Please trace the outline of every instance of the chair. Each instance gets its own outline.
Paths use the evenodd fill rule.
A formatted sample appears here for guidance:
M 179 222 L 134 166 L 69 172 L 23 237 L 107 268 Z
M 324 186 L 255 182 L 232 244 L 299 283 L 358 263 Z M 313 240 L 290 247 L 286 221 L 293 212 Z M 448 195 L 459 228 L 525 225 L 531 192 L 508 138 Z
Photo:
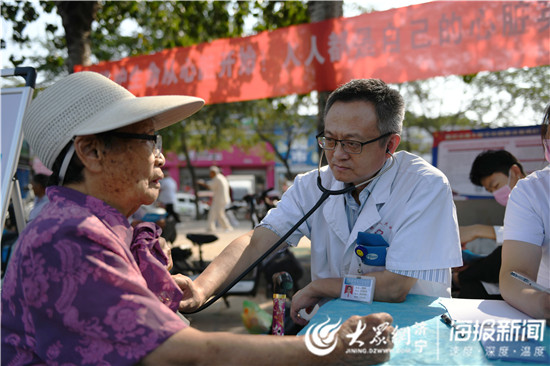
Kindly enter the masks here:
M 196 234 L 190 233 L 185 236 L 194 244 L 192 245 L 197 245 L 199 249 L 199 263 L 202 270 L 206 267 L 203 259 L 202 250 L 202 245 L 203 245 L 214 242 L 218 240 L 218 236 L 211 234 Z
M 229 303 L 227 299 L 228 296 L 254 296 L 256 295 L 260 279 L 260 271 L 258 267 L 256 267 L 246 276 L 240 281 L 223 296 L 223 299 L 227 307 L 229 307 Z M 202 234 L 188 233 L 186 236 L 191 242 L 199 248 L 199 262 L 201 271 L 190 278 L 196 277 L 207 266 L 202 255 L 202 246 L 219 240 L 217 236 L 212 234 Z

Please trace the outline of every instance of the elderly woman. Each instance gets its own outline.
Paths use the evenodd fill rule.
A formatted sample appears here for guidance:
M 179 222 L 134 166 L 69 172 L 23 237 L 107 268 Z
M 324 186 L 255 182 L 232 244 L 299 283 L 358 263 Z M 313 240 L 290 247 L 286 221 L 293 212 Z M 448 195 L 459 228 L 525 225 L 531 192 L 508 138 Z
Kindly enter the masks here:
M 151 204 L 158 196 L 165 160 L 161 150 L 161 138 L 156 131 L 184 119 L 199 110 L 204 102 L 199 98 L 180 96 L 136 97 L 116 83 L 96 73 L 83 72 L 70 75 L 40 93 L 27 110 L 24 121 L 24 134 L 34 152 L 47 167 L 54 171 L 53 184 L 47 190 L 49 203 L 21 234 L 13 257 L 7 270 L 2 291 L 2 364 L 129 365 L 138 363 L 154 365 L 188 364 L 299 364 L 353 361 L 363 364 L 380 362 L 389 358 L 391 325 L 381 334 L 387 341 L 380 344 L 381 350 L 365 355 L 345 354 L 346 336 L 358 329 L 358 321 L 367 322 L 369 330 L 361 336 L 367 343 L 374 336 L 373 327 L 392 321 L 387 313 L 349 319 L 339 330 L 337 349 L 321 359 L 307 350 L 303 337 L 264 337 L 202 332 L 192 328 L 176 312 L 183 294 L 164 266 L 169 263 L 158 242 L 159 232 L 153 225 L 133 229 L 126 219 L 143 204 Z

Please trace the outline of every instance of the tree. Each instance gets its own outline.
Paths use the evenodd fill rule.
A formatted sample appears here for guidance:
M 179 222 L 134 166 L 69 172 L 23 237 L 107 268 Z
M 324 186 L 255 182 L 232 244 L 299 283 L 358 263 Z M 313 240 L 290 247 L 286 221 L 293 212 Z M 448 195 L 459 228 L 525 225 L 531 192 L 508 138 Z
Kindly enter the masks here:
M 343 16 L 343 1 L 308 1 L 308 13 L 310 14 L 311 22 L 317 22 L 329 19 Z M 331 91 L 318 91 L 318 106 L 317 127 L 317 131 L 322 131 L 324 127 L 323 116 L 324 108 L 325 110 L 326 101 Z
M 241 112 L 233 115 L 237 124 L 247 121 L 246 128 L 255 133 L 248 136 L 249 145 L 255 146 L 259 140 L 271 146 L 275 156 L 284 166 L 286 171 L 285 176 L 288 181 L 294 178 L 290 164 L 291 158 L 290 153 L 296 140 L 302 137 L 308 136 L 315 132 L 316 122 L 307 116 L 300 115 L 299 109 L 305 105 L 311 103 L 310 93 L 307 95 L 298 95 L 293 98 L 281 98 L 258 100 L 259 101 L 239 103 L 237 110 Z
M 494 72 L 485 72 L 466 76 L 462 79 L 472 88 L 471 96 L 464 110 L 465 115 L 474 120 L 491 125 L 511 126 L 516 125 L 519 119 L 524 124 L 539 124 L 544 114 L 545 107 L 550 99 L 550 89 L 547 84 L 550 79 L 550 66 L 542 66 L 533 68 L 511 69 Z
M 258 32 L 310 21 L 304 1 L 149 1 L 145 2 L 127 1 L 90 1 L 84 2 L 52 1 L 39 3 L 43 11 L 49 13 L 57 12 L 62 18 L 65 36 L 59 36 L 57 27 L 52 24 L 46 25 L 47 42 L 52 51 L 47 57 L 31 57 L 30 61 L 37 66 L 39 72 L 48 73 L 48 79 L 54 80 L 55 76 L 71 72 L 75 64 L 87 65 L 99 61 L 105 61 L 143 54 L 147 54 L 170 48 L 208 42 L 214 39 L 243 36 L 245 32 L 245 18 L 250 15 L 257 19 L 252 31 Z M 189 149 L 200 151 L 215 148 L 222 149 L 237 143 L 245 149 L 262 139 L 276 147 L 278 138 L 274 135 L 268 139 L 260 132 L 273 127 L 266 127 L 270 123 L 261 117 L 261 130 L 251 130 L 259 133 L 251 138 L 250 134 L 245 138 L 241 123 L 243 109 L 254 115 L 255 103 L 261 106 L 259 113 L 273 121 L 296 121 L 296 115 L 290 116 L 287 109 L 279 107 L 273 108 L 271 104 L 283 106 L 276 101 L 263 101 L 206 106 L 199 114 L 187 119 L 185 124 L 175 125 L 162 131 L 166 150 L 183 152 L 186 157 L 191 176 L 195 176 L 189 157 Z M 2 16 L 14 24 L 14 41 L 20 43 L 30 42 L 24 31 L 27 25 L 38 18 L 38 12 L 31 2 L 11 2 L 2 7 Z M 131 35 L 120 35 L 123 23 L 130 21 L 136 26 Z M 19 65 L 25 62 L 24 58 L 16 59 L 11 57 L 13 65 Z M 275 154 L 280 157 L 289 170 L 288 165 L 281 154 Z M 68 58 L 60 50 L 68 50 Z
M 445 113 L 449 116 L 465 117 L 471 121 L 471 126 L 484 127 L 511 126 L 521 124 L 538 124 L 543 113 L 546 101 L 550 100 L 550 90 L 547 86 L 547 81 L 550 77 L 550 66 L 542 66 L 533 68 L 511 69 L 494 72 L 482 72 L 472 75 L 440 77 L 426 80 L 402 83 L 398 87 L 407 100 L 407 109 L 417 115 L 423 115 L 433 118 L 443 115 L 444 106 L 451 100 L 454 105 L 451 112 Z M 458 128 L 452 123 L 454 119 L 448 119 L 451 124 L 442 126 L 434 125 L 434 127 L 450 130 Z
M 1 8 L 3 18 L 13 23 L 13 40 L 21 44 L 31 43 L 24 29 L 38 18 L 38 6 L 47 13 L 58 13 L 62 18 L 66 36 L 59 33 L 55 24 L 47 24 L 44 31 L 47 41 L 44 45 L 49 51 L 47 56 L 35 56 L 28 58 L 41 74 L 52 80 L 57 76 L 69 72 L 74 64 L 102 61 L 155 52 L 167 48 L 192 45 L 220 38 L 246 36 L 245 21 L 247 17 L 253 17 L 252 33 L 311 21 L 315 22 L 342 15 L 342 1 L 211 1 L 96 1 L 78 2 L 60 1 L 26 2 L 4 1 Z M 408 111 L 402 146 L 415 150 L 415 142 L 407 140 L 422 131 L 478 126 L 512 125 L 527 114 L 540 117 L 545 103 L 550 97 L 547 81 L 550 77 L 550 66 L 535 68 L 441 78 L 436 80 L 455 81 L 466 90 L 460 107 L 454 112 L 443 115 L 437 104 L 443 104 L 443 98 L 432 91 L 436 79 L 403 83 L 398 87 L 406 97 Z M 163 130 L 167 150 L 182 151 L 183 145 L 176 142 L 185 135 L 188 148 L 201 150 L 222 146 L 226 143 L 238 143 L 247 148 L 247 143 L 262 140 L 262 131 L 273 130 L 268 124 L 298 119 L 297 108 L 281 108 L 289 103 L 281 99 L 207 106 L 198 114 L 185 121 L 197 130 L 191 131 L 179 125 Z M 254 138 L 242 136 L 241 121 L 245 117 L 261 121 Z M 322 130 L 322 115 L 328 91 L 318 93 L 318 113 L 317 130 Z M 262 141 L 276 146 L 283 141 L 287 144 L 296 135 L 285 126 L 286 138 L 267 139 L 264 133 Z M 135 24 L 135 30 L 130 34 L 120 35 L 122 26 L 128 22 Z M 9 60 L 16 66 L 27 61 L 22 58 L 17 58 L 12 55 Z M 285 154 L 277 154 L 283 163 Z M 227 136 L 236 136 L 233 140 L 228 140 Z M 254 103 L 258 103 L 258 109 L 253 108 Z M 189 137 L 199 135 L 196 139 Z
M 67 68 L 71 73 L 75 65 L 81 64 L 86 66 L 91 65 L 91 41 L 92 23 L 96 17 L 99 6 L 98 1 L 84 1 L 78 2 L 56 1 L 58 15 L 62 16 L 63 26 L 65 30 L 65 37 L 68 53 Z

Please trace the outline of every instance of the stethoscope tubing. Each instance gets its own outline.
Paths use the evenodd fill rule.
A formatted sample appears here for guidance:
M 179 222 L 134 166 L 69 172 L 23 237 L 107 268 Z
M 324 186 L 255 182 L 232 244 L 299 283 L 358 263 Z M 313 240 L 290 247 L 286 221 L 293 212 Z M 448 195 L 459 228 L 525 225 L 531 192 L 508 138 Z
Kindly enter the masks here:
M 358 187 L 368 183 L 380 176 L 390 169 L 395 164 L 395 158 L 391 153 L 387 152 L 390 156 L 392 160 L 391 164 L 387 167 L 379 171 L 376 175 L 361 183 L 356 185 L 351 185 L 339 190 L 330 190 L 325 188 L 322 184 L 320 170 L 323 154 L 321 154 L 318 170 L 317 185 L 322 193 L 320 197 L 316 203 L 297 223 L 262 255 L 229 284 L 216 295 L 196 310 L 188 312 L 181 312 L 184 314 L 193 314 L 201 311 L 205 309 L 222 297 L 234 286 L 259 264 L 278 248 L 293 233 L 321 206 L 328 197 L 332 196 L 345 194 L 352 191 Z

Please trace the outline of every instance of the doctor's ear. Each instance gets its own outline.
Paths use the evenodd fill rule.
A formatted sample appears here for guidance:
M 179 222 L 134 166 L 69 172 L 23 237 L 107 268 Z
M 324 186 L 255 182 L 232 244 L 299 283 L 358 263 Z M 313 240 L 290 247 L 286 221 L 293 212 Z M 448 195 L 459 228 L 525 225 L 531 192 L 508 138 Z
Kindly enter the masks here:
M 390 153 L 391 154 L 396 151 L 397 148 L 400 142 L 401 138 L 399 134 L 392 134 L 390 138 L 386 147 L 386 153 Z

